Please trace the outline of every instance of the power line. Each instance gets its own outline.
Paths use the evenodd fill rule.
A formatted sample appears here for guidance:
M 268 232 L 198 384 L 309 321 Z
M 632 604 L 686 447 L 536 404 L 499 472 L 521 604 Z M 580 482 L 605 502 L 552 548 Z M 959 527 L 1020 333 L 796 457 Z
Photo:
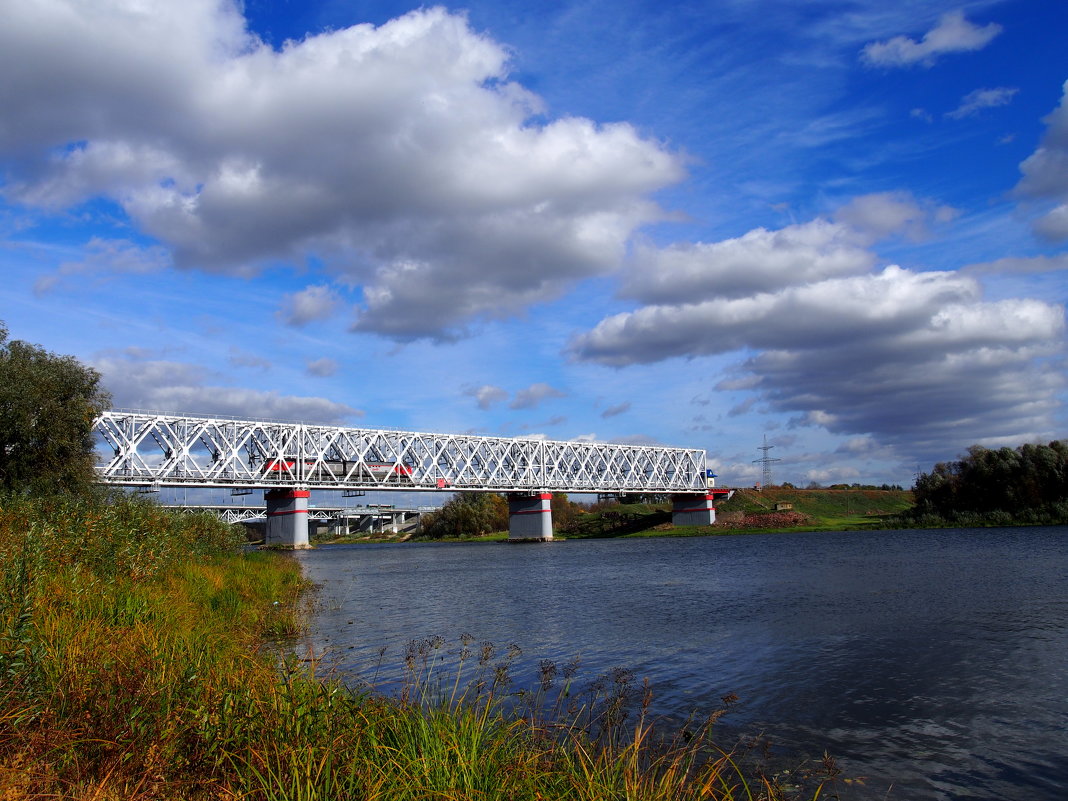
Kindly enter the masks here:
M 771 485 L 771 463 L 781 461 L 781 459 L 769 457 L 768 452 L 775 446 L 767 444 L 767 439 L 765 433 L 762 447 L 758 445 L 758 450 L 763 451 L 763 455 L 760 459 L 753 460 L 753 463 L 760 463 L 762 468 L 762 487 L 766 487 Z

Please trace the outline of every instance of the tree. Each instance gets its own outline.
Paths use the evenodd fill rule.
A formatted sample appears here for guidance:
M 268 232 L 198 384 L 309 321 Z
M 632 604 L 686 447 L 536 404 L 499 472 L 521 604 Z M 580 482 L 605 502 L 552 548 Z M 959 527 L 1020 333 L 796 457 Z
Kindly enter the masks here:
M 459 492 L 438 510 L 426 516 L 423 521 L 423 535 L 435 539 L 447 537 L 477 536 L 508 529 L 508 505 L 506 500 L 497 493 L 475 492 Z
M 1068 501 L 1068 445 L 1061 441 L 1052 441 L 1048 445 L 1028 444 L 1015 448 L 1004 447 L 994 450 L 975 445 L 959 461 L 936 464 L 932 471 L 919 475 L 914 490 L 917 511 L 924 514 L 931 513 L 945 517 L 962 513 L 987 514 L 1001 512 L 1016 516 L 1029 511 L 1051 509 Z
M 94 418 L 110 405 L 110 395 L 100 386 L 100 374 L 69 356 L 57 355 L 23 341 L 7 341 L 7 328 L 0 324 L 0 489 L 21 492 L 78 492 L 88 489 L 94 482 L 92 425 Z
M 566 532 L 571 531 L 575 525 L 577 516 L 583 510 L 580 505 L 571 501 L 566 493 L 558 492 L 552 494 L 551 507 L 551 513 L 554 531 Z

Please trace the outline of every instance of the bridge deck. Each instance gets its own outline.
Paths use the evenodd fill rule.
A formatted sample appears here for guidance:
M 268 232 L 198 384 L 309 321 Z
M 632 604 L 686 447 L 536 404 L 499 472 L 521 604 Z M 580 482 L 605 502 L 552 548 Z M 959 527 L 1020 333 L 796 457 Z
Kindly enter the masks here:
M 704 450 L 617 444 L 420 433 L 124 411 L 103 412 L 94 422 L 94 432 L 100 441 L 98 475 L 102 482 L 130 486 L 169 487 L 216 487 L 262 489 L 543 491 L 676 493 L 701 491 L 705 488 L 706 458 Z

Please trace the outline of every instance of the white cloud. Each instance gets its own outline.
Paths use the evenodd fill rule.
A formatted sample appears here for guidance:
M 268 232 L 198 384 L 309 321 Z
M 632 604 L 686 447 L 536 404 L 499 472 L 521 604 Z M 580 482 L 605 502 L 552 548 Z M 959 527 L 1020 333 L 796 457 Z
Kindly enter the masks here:
M 941 223 L 948 222 L 957 216 L 958 212 L 950 207 L 937 205 L 929 201 L 920 201 L 909 192 L 897 191 L 869 194 L 854 198 L 835 212 L 835 219 L 847 224 L 864 236 L 862 240 L 868 244 L 893 234 L 902 234 L 913 240 L 924 239 L 928 234 L 929 222 Z
M 502 388 L 494 385 L 484 385 L 477 387 L 470 387 L 465 390 L 464 394 L 475 398 L 478 408 L 485 410 L 489 410 L 495 404 L 503 401 L 507 399 L 509 393 Z
M 566 397 L 565 393 L 543 382 L 537 382 L 525 389 L 517 391 L 512 401 L 509 405 L 509 409 L 524 409 L 535 408 L 547 399 Z
M 1008 257 L 989 262 L 979 263 L 967 266 L 961 271 L 978 274 L 1033 274 L 1068 270 L 1068 253 L 1051 256 L 1023 257 Z
M 363 415 L 360 410 L 324 398 L 283 395 L 277 392 L 226 386 L 216 382 L 223 378 L 198 365 L 164 360 L 144 361 L 103 356 L 91 364 L 102 374 L 104 386 L 112 393 L 115 407 L 187 414 L 219 415 L 253 419 L 271 419 L 328 424 L 343 424 Z
M 1007 105 L 1018 92 L 1018 88 L 1010 87 L 998 87 L 1000 88 L 974 90 L 965 96 L 958 107 L 954 110 L 946 113 L 947 118 L 960 119 L 977 114 L 983 109 Z
M 896 233 L 920 240 L 928 235 L 930 222 L 947 222 L 958 213 L 952 208 L 917 199 L 908 192 L 887 192 L 858 196 L 835 211 L 833 221 L 820 218 L 774 231 L 759 227 L 739 237 L 712 243 L 679 243 L 660 249 L 649 246 L 640 247 L 625 273 L 620 295 L 651 304 L 695 303 L 716 298 L 741 298 L 832 278 L 867 273 L 877 260 L 868 247 L 874 242 Z
M 1017 195 L 1042 201 L 1053 201 L 1052 209 L 1048 204 L 1044 206 L 1046 212 L 1033 223 L 1035 233 L 1041 238 L 1055 242 L 1068 239 L 1068 81 L 1065 81 L 1061 102 L 1052 113 L 1044 118 L 1047 128 L 1040 145 L 1020 166 L 1023 176 L 1015 190 Z
M 328 318 L 334 314 L 340 305 L 341 301 L 338 295 L 328 285 L 312 285 L 298 292 L 286 295 L 276 316 L 287 325 L 296 326 L 303 326 L 311 322 Z
M 1052 242 L 1059 242 L 1068 239 L 1068 204 L 1061 204 L 1036 220 L 1033 227 L 1035 232 L 1040 238 Z
M 309 375 L 317 377 L 329 377 L 335 375 L 339 369 L 339 365 L 337 361 L 328 357 L 324 357 L 316 360 L 309 360 L 306 364 L 306 371 Z
M 54 272 L 41 275 L 34 284 L 34 292 L 40 295 L 64 285 L 82 282 L 86 279 L 106 280 L 120 274 L 145 275 L 159 272 L 170 266 L 171 261 L 166 249 L 158 246 L 144 247 L 125 239 L 113 240 L 94 237 L 87 243 L 85 258 L 80 261 L 64 261 Z
M 629 401 L 625 401 L 618 404 L 608 407 L 601 413 L 601 417 L 606 419 L 624 414 L 631 409 L 631 404 Z
M 902 67 L 915 65 L 932 66 L 939 56 L 946 53 L 964 52 L 980 50 L 1001 32 L 1003 27 L 993 22 L 981 27 L 965 19 L 963 12 L 958 10 L 943 15 L 936 26 L 926 33 L 920 42 L 902 35 L 896 36 L 886 41 L 869 43 L 861 50 L 861 59 L 871 66 L 884 67 Z
M 615 366 L 653 362 L 672 357 L 725 353 L 749 347 L 762 348 L 815 349 L 834 346 L 844 340 L 869 340 L 922 326 L 949 303 L 977 303 L 980 291 L 976 281 L 947 272 L 917 273 L 892 266 L 877 274 L 825 280 L 743 298 L 672 305 L 655 305 L 605 318 L 591 331 L 576 338 L 571 347 L 580 358 Z
M 573 117 L 542 122 L 540 100 L 508 79 L 507 49 L 471 28 L 464 16 L 438 8 L 417 10 L 379 26 L 361 25 L 312 35 L 274 50 L 247 32 L 236 2 L 212 0 L 79 3 L 72 0 L 41 0 L 8 8 L 0 32 L 1 105 L 0 154 L 10 166 L 7 199 L 57 211 L 98 196 L 118 202 L 138 228 L 171 248 L 178 266 L 247 274 L 266 264 L 318 255 L 344 284 L 363 286 L 365 298 L 354 327 L 400 340 L 459 337 L 471 320 L 514 314 L 528 304 L 556 297 L 574 280 L 614 270 L 636 228 L 664 216 L 648 195 L 684 177 L 682 160 L 624 123 L 604 125 Z M 294 326 L 307 321 L 307 315 L 291 308 L 283 312 Z
M 976 276 L 957 272 L 920 272 L 889 266 L 878 272 L 847 276 L 819 275 L 804 283 L 785 281 L 778 289 L 752 289 L 743 297 L 707 297 L 699 292 L 611 316 L 571 341 L 574 357 L 615 367 L 727 353 L 750 353 L 737 372 L 719 382 L 716 389 L 749 392 L 751 398 L 734 404 L 728 416 L 744 414 L 758 401 L 763 411 L 792 415 L 792 425 L 820 426 L 836 434 L 867 436 L 908 451 L 908 458 L 942 457 L 972 443 L 996 436 L 1026 438 L 1051 435 L 1064 378 L 1049 362 L 1063 351 L 1064 308 L 1037 300 L 1019 299 L 985 302 Z M 924 221 L 913 204 L 891 196 L 873 196 L 846 207 L 839 213 L 873 237 L 894 230 L 908 231 Z M 1016 269 L 1061 269 L 1059 258 L 976 265 L 970 272 Z M 749 286 L 749 275 L 738 279 Z
M 656 303 L 693 301 L 718 297 L 735 298 L 788 285 L 797 285 L 827 277 L 854 274 L 868 270 L 874 262 L 873 256 L 858 240 L 857 231 L 842 225 L 819 219 L 811 222 L 774 231 L 758 228 L 740 237 L 713 243 L 683 243 L 660 249 L 645 247 L 640 249 L 625 279 L 621 294 L 645 302 Z

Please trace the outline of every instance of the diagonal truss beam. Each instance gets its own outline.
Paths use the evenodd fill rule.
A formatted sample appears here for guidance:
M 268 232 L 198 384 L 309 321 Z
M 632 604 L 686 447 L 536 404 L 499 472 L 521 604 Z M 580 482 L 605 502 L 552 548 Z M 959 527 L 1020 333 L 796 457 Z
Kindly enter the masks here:
M 465 435 L 451 435 L 188 416 L 158 413 L 107 411 L 94 421 L 98 458 L 97 472 L 100 482 L 128 486 L 185 487 L 308 488 L 343 490 L 443 490 L 692 493 L 705 488 L 706 456 L 704 450 L 570 441 L 531 440 Z

